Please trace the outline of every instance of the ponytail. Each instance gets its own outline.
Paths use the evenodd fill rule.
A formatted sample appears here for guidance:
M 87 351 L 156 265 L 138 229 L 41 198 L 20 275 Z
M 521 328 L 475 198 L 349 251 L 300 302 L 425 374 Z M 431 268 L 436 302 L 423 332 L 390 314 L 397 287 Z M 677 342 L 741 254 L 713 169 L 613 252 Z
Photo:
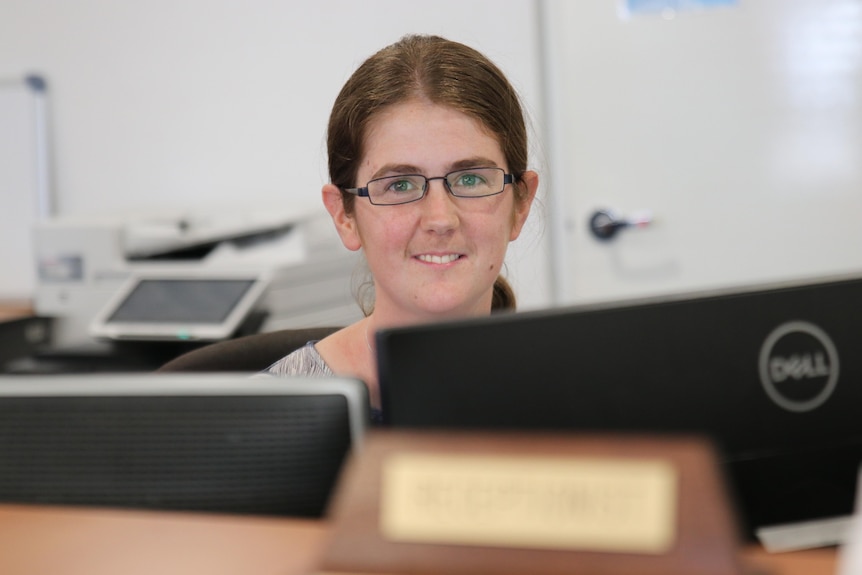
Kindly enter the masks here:
M 516 297 L 513 290 L 507 281 L 503 276 L 498 276 L 493 286 L 492 307 L 491 312 L 504 311 L 514 311 L 516 308 Z

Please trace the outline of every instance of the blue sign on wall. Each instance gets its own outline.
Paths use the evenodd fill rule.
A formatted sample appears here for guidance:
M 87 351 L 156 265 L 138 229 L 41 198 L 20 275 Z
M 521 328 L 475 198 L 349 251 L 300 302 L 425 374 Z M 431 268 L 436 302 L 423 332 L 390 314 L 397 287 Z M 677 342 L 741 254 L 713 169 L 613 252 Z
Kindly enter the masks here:
M 667 11 L 677 11 L 690 9 L 707 8 L 721 6 L 728 6 L 737 4 L 738 0 L 624 0 L 624 11 L 629 14 L 659 13 Z

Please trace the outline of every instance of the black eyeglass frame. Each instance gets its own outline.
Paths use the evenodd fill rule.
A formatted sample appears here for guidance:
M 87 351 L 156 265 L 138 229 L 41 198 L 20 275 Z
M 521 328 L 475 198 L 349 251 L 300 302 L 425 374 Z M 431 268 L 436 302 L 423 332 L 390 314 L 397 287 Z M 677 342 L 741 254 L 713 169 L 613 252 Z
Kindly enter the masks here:
M 502 193 L 507 185 L 515 182 L 514 174 L 506 173 L 503 168 L 486 166 L 482 167 L 469 168 L 454 170 L 442 176 L 434 177 L 427 177 L 422 174 L 399 174 L 395 176 L 387 176 L 370 180 L 364 187 L 352 188 L 341 188 L 342 191 L 361 197 L 366 197 L 372 205 L 383 206 L 389 206 L 402 205 L 415 202 L 424 198 L 427 194 L 430 182 L 434 180 L 443 180 L 444 186 L 452 196 L 462 198 L 479 198 L 490 197 Z M 417 198 L 397 203 L 389 203 L 379 204 L 374 202 L 369 193 L 369 187 L 373 182 L 399 177 L 414 177 L 421 178 L 425 181 L 422 190 L 422 194 Z M 454 192 L 449 184 L 448 177 L 453 174 L 464 172 L 469 172 L 476 169 L 489 170 L 495 170 L 503 172 L 503 179 L 501 187 L 499 191 L 493 193 L 480 195 L 460 195 Z

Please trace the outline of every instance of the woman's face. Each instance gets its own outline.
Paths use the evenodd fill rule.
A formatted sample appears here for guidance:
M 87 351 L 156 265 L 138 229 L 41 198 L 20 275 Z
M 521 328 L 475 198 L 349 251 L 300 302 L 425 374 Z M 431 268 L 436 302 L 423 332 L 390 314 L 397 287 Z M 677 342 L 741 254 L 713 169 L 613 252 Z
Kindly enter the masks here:
M 324 189 L 324 200 L 335 221 L 344 244 L 350 249 L 363 248 L 374 280 L 376 294 L 375 315 L 388 317 L 391 322 L 488 314 L 490 310 L 493 284 L 502 267 L 508 243 L 517 238 L 526 219 L 538 183 L 536 173 L 529 172 L 526 176 L 528 200 L 516 203 L 513 185 L 508 185 L 502 194 L 477 198 L 456 198 L 448 192 L 442 180 L 431 180 L 425 197 L 412 203 L 390 206 L 372 205 L 367 198 L 356 198 L 354 214 L 344 213 L 340 195 L 333 185 Z M 409 173 L 437 177 L 465 167 L 499 167 L 509 172 L 499 142 L 473 119 L 453 109 L 419 100 L 412 100 L 392 107 L 373 120 L 366 136 L 366 150 L 358 171 L 357 186 L 363 186 L 371 179 Z

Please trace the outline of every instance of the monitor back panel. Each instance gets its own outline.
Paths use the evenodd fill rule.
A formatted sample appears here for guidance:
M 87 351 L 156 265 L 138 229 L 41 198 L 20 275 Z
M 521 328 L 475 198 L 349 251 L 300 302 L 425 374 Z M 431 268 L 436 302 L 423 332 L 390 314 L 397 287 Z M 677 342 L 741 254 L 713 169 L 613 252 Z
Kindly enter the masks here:
M 135 375 L 63 376 L 55 378 L 0 378 L 0 502 L 58 504 L 269 515 L 316 517 L 322 515 L 344 459 L 365 427 L 367 404 L 363 383 L 353 380 L 282 380 L 276 383 L 251 379 L 245 375 L 141 376 Z
M 609 306 L 567 308 L 384 331 L 378 334 L 381 389 L 386 422 L 394 427 L 540 429 L 629 432 L 692 432 L 709 435 L 720 448 L 749 528 L 851 512 L 862 449 L 862 419 L 857 414 L 862 395 L 862 279 L 852 278 L 828 282 L 682 299 Z

